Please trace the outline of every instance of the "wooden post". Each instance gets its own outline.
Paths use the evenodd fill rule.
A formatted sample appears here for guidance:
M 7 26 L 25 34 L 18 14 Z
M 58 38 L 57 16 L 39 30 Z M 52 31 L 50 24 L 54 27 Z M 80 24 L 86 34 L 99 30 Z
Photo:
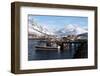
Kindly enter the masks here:
M 77 45 L 76 47 L 77 43 L 74 43 L 74 51 L 76 51 Z
M 62 41 L 60 49 L 62 52 L 64 50 L 64 46 Z

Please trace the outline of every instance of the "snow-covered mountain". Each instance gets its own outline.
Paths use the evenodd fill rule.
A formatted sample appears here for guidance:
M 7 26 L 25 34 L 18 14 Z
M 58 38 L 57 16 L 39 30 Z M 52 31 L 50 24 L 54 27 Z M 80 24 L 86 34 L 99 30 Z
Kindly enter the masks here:
M 49 30 L 47 26 L 42 26 L 34 22 L 30 23 L 32 22 L 29 22 L 29 25 L 28 30 L 29 28 L 28 32 L 31 34 L 35 34 L 40 36 L 44 34 L 53 35 L 55 34 Z
M 88 33 L 83 33 L 78 35 L 77 34 L 78 39 L 88 39 Z
M 55 32 L 57 35 L 62 36 L 72 35 L 76 35 L 84 33 L 85 33 L 89 32 L 87 30 L 83 28 L 78 25 L 68 24 L 70 25 L 67 25 L 63 28 Z
M 71 24 L 67 25 L 64 27 L 56 31 L 52 32 L 49 28 L 49 26 L 48 28 L 45 24 L 45 27 L 43 24 L 43 26 L 38 24 L 34 22 L 30 22 L 29 20 L 29 28 L 28 32 L 31 34 L 35 34 L 39 36 L 43 35 L 44 34 L 52 35 L 56 35 L 60 37 L 70 35 L 78 35 L 83 33 L 87 33 L 89 31 L 87 30 L 86 29 L 79 26 L 80 25 Z

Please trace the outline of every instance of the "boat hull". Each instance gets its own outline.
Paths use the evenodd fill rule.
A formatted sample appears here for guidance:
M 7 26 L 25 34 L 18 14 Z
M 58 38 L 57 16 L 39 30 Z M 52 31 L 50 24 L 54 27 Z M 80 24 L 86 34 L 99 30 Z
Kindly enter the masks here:
M 36 50 L 58 50 L 58 48 L 54 47 L 46 47 L 36 46 L 36 48 L 35 46 Z

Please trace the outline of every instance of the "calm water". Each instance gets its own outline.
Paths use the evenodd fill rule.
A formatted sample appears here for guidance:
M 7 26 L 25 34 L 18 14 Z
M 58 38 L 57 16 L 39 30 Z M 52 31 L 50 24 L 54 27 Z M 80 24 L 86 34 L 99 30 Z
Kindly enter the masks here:
M 73 46 L 71 49 L 66 49 L 62 51 L 63 50 L 36 50 L 35 47 L 37 45 L 39 45 L 39 40 L 28 40 L 28 60 L 44 60 L 57 59 L 73 59 L 76 52 L 76 50 L 74 48 Z M 87 58 L 87 50 L 85 49 L 84 48 L 85 52 L 85 56 L 86 54 L 85 58 Z

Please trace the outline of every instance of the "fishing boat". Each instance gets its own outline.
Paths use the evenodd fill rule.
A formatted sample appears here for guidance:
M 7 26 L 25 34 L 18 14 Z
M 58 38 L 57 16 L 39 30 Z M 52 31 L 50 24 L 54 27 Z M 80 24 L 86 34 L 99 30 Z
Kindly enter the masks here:
M 36 50 L 58 50 L 58 47 L 54 47 L 48 46 L 36 46 L 36 48 L 35 46 Z

